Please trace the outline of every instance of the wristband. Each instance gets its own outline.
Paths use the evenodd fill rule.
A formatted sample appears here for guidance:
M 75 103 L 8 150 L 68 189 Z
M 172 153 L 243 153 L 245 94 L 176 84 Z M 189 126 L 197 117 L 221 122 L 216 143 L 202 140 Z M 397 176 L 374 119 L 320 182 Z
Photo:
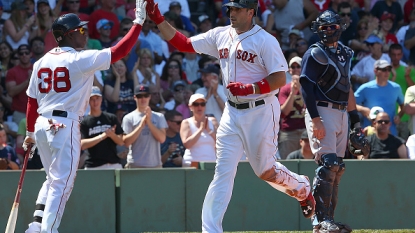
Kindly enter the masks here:
M 255 85 L 257 85 L 260 91 L 259 95 L 260 94 L 265 94 L 271 92 L 270 86 L 267 80 L 265 79 L 267 78 L 265 78 L 260 81 L 255 83 Z M 255 94 L 255 91 L 254 92 Z
M 32 139 L 34 139 L 34 132 L 32 132 L 26 131 L 26 136 Z

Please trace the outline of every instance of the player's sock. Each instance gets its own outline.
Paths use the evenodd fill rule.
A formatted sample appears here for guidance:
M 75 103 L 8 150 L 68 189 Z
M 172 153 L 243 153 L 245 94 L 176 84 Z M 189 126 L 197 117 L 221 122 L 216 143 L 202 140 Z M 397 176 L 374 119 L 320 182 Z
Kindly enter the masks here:
M 45 205 L 43 204 L 37 204 L 35 208 L 35 210 L 33 220 L 35 222 L 42 223 L 43 214 L 45 207 Z

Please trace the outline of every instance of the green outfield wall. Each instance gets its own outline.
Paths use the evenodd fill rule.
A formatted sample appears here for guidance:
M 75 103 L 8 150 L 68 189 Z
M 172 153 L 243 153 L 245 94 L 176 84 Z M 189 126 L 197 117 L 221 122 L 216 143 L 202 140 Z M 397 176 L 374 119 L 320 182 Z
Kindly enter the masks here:
M 214 163 L 201 164 L 201 169 L 145 169 L 85 171 L 79 169 L 72 195 L 67 203 L 59 233 L 121 233 L 156 232 L 168 231 L 172 232 L 201 231 L 201 210 L 205 194 L 214 173 Z M 415 229 L 415 161 L 405 160 L 366 160 L 362 161 L 348 160 L 346 164 L 346 171 L 341 182 L 338 206 L 336 212 L 336 220 L 350 224 L 354 229 Z M 287 230 L 311 230 L 310 221 L 302 217 L 298 202 L 294 199 L 274 189 L 255 176 L 247 161 L 239 164 L 232 197 L 223 221 L 224 231 L 264 231 Z M 23 232 L 32 218 L 38 191 L 45 179 L 45 171 L 27 171 L 22 193 L 16 232 Z M 5 228 L 7 220 L 14 198 L 20 173 L 16 171 L 1 171 L 0 178 L 2 184 L 0 191 L 0 230 Z M 292 171 L 313 177 L 316 165 L 313 161 L 296 160 L 281 162 Z

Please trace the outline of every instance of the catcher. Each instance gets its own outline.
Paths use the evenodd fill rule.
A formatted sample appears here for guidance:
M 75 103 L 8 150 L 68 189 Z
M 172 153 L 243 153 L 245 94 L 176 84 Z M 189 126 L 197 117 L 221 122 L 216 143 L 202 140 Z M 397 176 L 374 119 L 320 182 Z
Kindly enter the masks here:
M 349 118 L 351 128 L 349 148 L 352 154 L 368 154 L 370 150 L 369 145 L 360 127 L 360 120 L 356 110 L 356 103 L 350 82 L 350 65 L 353 52 L 350 48 L 338 42 L 341 33 L 346 29 L 346 25 L 338 15 L 330 11 L 325 11 L 312 24 L 313 31 L 318 34 L 320 41 L 310 46 L 303 57 L 300 80 L 303 96 L 307 107 L 305 117 L 305 121 L 311 148 L 318 166 L 313 184 L 313 195 L 316 201 L 315 213 L 312 219 L 313 233 L 343 233 L 353 231 L 349 226 L 334 221 L 334 212 L 337 204 L 338 186 L 345 169 L 344 157 L 346 152 L 349 128 Z

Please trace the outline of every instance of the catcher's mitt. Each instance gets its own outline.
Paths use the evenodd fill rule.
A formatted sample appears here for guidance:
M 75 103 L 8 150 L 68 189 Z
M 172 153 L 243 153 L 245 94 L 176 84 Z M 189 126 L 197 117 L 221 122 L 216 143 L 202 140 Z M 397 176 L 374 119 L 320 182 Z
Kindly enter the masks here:
M 7 169 L 9 165 L 8 166 L 8 162 L 6 158 L 0 158 L 0 170 L 5 170 Z
M 371 149 L 368 140 L 366 139 L 364 134 L 361 128 L 355 128 L 350 131 L 349 138 L 349 150 L 352 154 L 356 156 L 360 155 L 364 155 L 366 158 L 369 154 Z

